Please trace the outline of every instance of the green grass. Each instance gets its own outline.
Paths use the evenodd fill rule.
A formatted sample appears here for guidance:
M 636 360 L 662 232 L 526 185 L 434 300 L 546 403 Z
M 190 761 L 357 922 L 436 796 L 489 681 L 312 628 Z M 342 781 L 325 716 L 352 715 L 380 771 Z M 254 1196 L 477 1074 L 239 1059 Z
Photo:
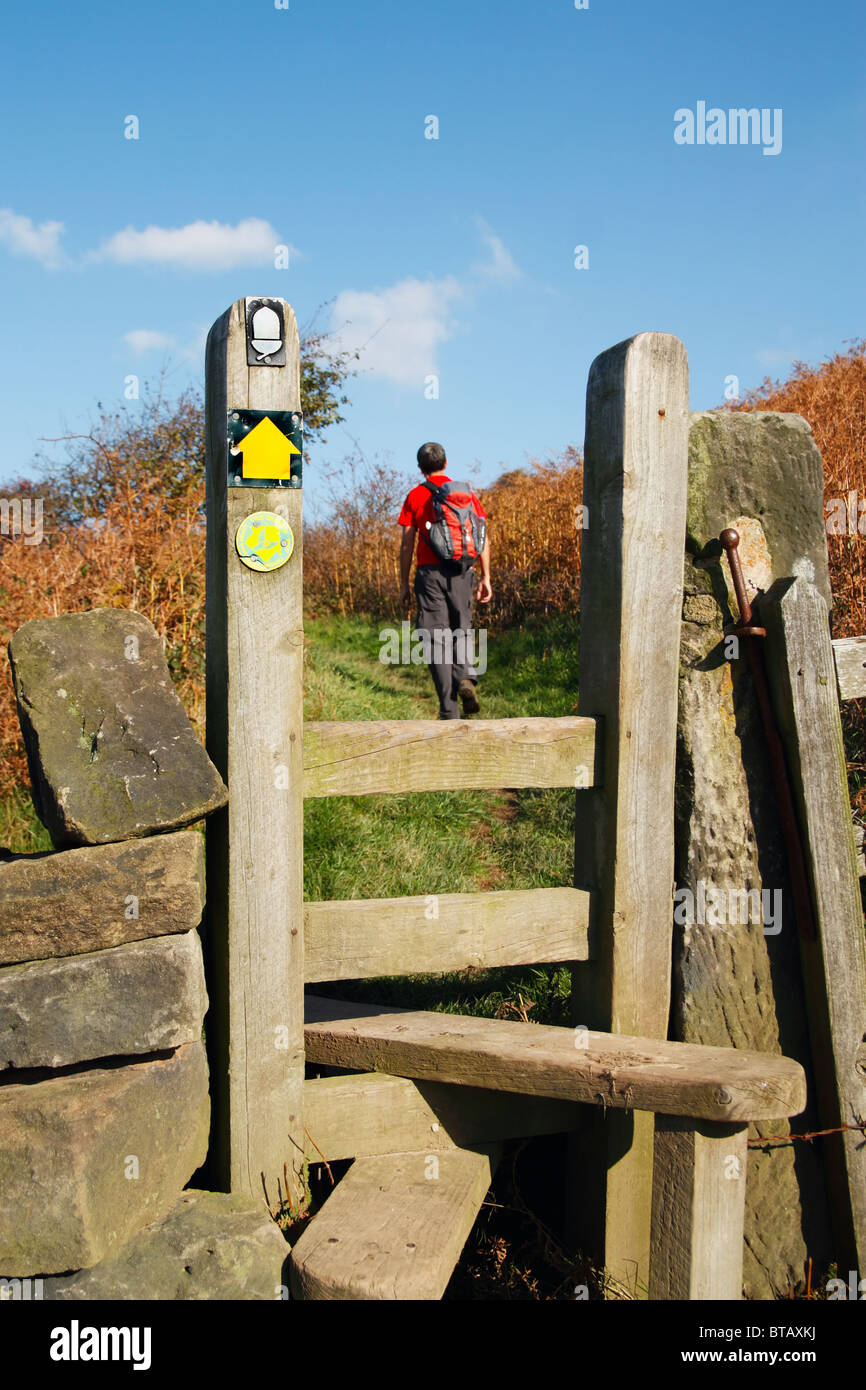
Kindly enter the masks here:
M 36 816 L 28 789 L 19 788 L 14 793 L 0 801 L 0 845 L 14 853 L 34 853 L 51 849 L 52 845 L 48 833 Z
M 506 790 L 326 798 L 305 804 L 305 896 L 308 900 L 381 897 L 565 885 L 571 882 L 574 793 L 568 790 Z M 429 674 L 424 666 L 388 666 L 378 662 L 380 624 L 357 617 L 317 619 L 307 624 L 305 717 L 310 720 L 435 718 L 437 706 Z M 394 979 L 368 980 L 315 987 L 334 996 L 489 1016 L 499 1013 L 559 1023 L 567 1021 L 568 972 L 565 968 L 540 966 Z M 542 627 L 511 631 L 488 638 L 488 669 L 479 681 L 483 717 L 560 716 L 576 710 L 577 630 L 574 620 L 551 619 Z

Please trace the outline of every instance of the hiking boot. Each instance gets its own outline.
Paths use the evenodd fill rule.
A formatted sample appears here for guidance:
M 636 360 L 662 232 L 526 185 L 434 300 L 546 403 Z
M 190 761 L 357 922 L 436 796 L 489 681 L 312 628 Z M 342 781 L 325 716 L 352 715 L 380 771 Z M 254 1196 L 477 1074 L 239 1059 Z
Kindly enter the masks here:
M 457 692 L 461 702 L 464 717 L 478 712 L 480 708 L 475 685 L 471 680 L 465 679 L 460 682 Z

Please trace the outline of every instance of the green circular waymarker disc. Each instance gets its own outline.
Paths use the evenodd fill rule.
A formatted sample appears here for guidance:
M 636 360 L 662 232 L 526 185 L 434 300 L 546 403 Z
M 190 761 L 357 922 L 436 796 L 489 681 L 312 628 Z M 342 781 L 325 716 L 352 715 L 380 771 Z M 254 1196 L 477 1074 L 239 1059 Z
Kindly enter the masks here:
M 235 543 L 238 554 L 243 563 L 253 570 L 264 572 L 276 570 L 286 563 L 293 552 L 294 536 L 289 523 L 276 513 L 268 511 L 258 511 L 245 518 L 238 527 Z

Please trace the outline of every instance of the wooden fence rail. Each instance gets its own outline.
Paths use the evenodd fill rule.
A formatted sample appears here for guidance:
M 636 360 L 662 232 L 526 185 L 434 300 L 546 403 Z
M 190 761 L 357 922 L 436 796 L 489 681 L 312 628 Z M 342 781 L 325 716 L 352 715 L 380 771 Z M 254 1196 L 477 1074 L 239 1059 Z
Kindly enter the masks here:
M 500 967 L 528 963 L 588 960 L 589 894 L 570 887 L 475 893 L 460 893 L 383 899 L 314 901 L 305 904 L 305 976 L 307 983 Z
M 852 638 L 837 639 L 832 642 L 839 696 L 840 701 L 862 698 L 866 695 L 866 635 Z
M 596 719 L 564 717 L 465 721 L 408 720 L 364 722 L 307 722 L 304 731 L 304 796 L 311 797 L 399 793 L 440 790 L 540 787 L 584 787 L 593 785 L 596 756 Z

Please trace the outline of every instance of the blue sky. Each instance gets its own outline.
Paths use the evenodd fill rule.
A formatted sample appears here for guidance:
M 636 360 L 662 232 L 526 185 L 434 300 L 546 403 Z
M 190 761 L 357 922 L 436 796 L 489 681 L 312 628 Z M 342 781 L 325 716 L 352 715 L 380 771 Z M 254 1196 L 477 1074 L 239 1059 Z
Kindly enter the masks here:
M 317 447 L 304 479 L 310 505 L 322 506 L 321 473 L 354 447 L 414 475 L 414 450 L 427 438 L 444 442 L 454 473 L 489 482 L 500 471 L 582 442 L 586 375 L 594 355 L 646 328 L 675 332 L 690 352 L 693 409 L 719 405 L 731 374 L 745 390 L 799 358 L 815 362 L 864 332 L 863 193 L 865 9 L 861 0 L 733 0 L 716 6 L 689 0 L 593 0 L 579 11 L 572 0 L 367 0 L 291 0 L 285 10 L 268 0 L 72 5 L 49 2 L 17 7 L 5 17 L 0 238 L 6 320 L 0 351 L 6 431 L 0 480 L 28 473 L 40 437 L 84 429 L 99 402 L 139 410 L 122 392 L 129 373 L 153 381 L 167 360 L 173 390 L 202 379 L 204 335 L 227 305 L 244 294 L 281 295 L 294 304 L 301 325 L 317 320 L 364 350 L 346 422 Z M 761 144 L 677 144 L 674 113 L 706 107 L 782 110 L 781 150 L 765 155 Z M 288 270 L 273 267 L 277 244 L 291 247 Z M 128 115 L 139 117 L 139 140 L 123 136 Z M 424 398 L 428 375 L 438 376 L 439 399 Z M 588 247 L 589 268 L 574 268 L 577 245 Z M 424 138 L 428 116 L 438 117 L 438 140 Z

